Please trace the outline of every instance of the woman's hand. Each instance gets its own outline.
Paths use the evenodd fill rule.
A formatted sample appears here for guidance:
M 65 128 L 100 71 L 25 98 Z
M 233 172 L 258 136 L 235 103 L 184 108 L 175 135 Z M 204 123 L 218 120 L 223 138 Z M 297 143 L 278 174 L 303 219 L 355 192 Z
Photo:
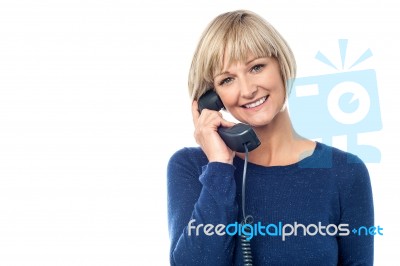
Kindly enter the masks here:
M 217 132 L 219 126 L 227 127 L 231 127 L 235 125 L 235 123 L 224 120 L 220 112 L 211 110 L 205 109 L 200 114 L 198 110 L 198 105 L 197 101 L 193 101 L 192 106 L 192 110 L 193 120 L 195 128 L 194 136 L 196 141 L 201 147 L 210 162 L 219 162 L 233 164 L 233 159 L 235 155 L 235 152 L 228 148 Z

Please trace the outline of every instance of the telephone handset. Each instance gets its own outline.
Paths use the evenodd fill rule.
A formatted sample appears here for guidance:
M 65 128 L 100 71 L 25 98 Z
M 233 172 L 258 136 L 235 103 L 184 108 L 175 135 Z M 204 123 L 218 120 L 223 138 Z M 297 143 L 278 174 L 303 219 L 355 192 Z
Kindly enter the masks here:
M 258 147 L 261 144 L 257 136 L 252 128 L 248 125 L 241 123 L 239 123 L 230 128 L 222 127 L 218 127 L 218 133 L 225 143 L 231 150 L 239 152 L 245 152 L 246 150 L 244 146 L 246 144 L 248 151 L 251 151 Z M 199 113 L 204 109 L 219 111 L 224 107 L 222 101 L 214 90 L 210 89 L 203 95 L 199 98 L 198 105 Z

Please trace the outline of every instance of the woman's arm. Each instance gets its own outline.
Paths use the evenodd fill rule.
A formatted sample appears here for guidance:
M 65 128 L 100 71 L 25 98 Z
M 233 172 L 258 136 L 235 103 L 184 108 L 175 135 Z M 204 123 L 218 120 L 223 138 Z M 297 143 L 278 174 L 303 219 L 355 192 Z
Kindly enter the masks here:
M 171 265 L 232 265 L 234 245 L 234 238 L 226 234 L 222 236 L 216 234 L 215 226 L 219 224 L 225 225 L 237 221 L 238 209 L 235 197 L 236 193 L 236 186 L 234 178 L 234 166 L 230 164 L 217 162 L 207 163 L 206 156 L 202 159 L 197 155 L 189 149 L 182 149 L 172 156 L 168 165 L 168 212 L 169 230 L 171 242 L 170 257 Z M 210 232 L 214 234 L 209 236 L 204 233 L 204 227 L 207 223 L 214 226 Z M 203 168 L 199 163 L 207 164 Z M 199 228 L 198 235 L 195 228 Z
M 341 205 L 341 224 L 349 224 L 350 235 L 338 237 L 339 251 L 339 265 L 373 265 L 374 243 L 374 235 L 365 235 L 366 230 L 364 228 L 368 229 L 374 225 L 374 215 L 372 191 L 369 174 L 365 165 L 361 160 L 357 158 L 357 162 L 353 164 L 348 164 L 349 167 L 347 171 L 350 183 L 347 181 L 343 180 L 342 186 Z

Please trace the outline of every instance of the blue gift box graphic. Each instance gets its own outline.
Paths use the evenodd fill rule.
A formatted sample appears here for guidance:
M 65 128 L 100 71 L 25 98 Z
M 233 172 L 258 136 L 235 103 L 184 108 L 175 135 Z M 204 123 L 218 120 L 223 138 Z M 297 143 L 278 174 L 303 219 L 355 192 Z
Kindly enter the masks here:
M 289 109 L 294 128 L 301 135 L 313 139 L 322 139 L 322 142 L 331 145 L 333 136 L 347 136 L 347 151 L 357 155 L 365 162 L 380 162 L 381 157 L 379 149 L 370 145 L 360 145 L 357 140 L 357 134 L 361 133 L 377 131 L 381 130 L 382 126 L 376 75 L 375 70 L 371 69 L 364 70 L 343 72 L 331 74 L 296 78 L 293 82 L 292 91 L 289 98 Z M 347 45 L 347 40 L 339 40 L 343 63 L 345 55 L 345 49 Z M 353 66 L 363 61 L 373 54 L 368 49 Z M 333 66 L 325 56 L 318 52 L 317 59 L 327 64 Z

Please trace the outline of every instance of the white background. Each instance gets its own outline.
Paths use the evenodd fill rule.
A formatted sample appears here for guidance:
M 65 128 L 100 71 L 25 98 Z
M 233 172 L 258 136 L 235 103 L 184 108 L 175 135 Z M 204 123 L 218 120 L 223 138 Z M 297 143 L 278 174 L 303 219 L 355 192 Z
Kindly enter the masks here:
M 166 164 L 172 153 L 181 147 L 195 145 L 187 86 L 187 75 L 192 55 L 200 35 L 208 22 L 220 13 L 241 8 L 253 10 L 271 22 L 289 42 L 297 58 L 299 77 L 332 73 L 336 72 L 313 58 L 319 49 L 334 62 L 340 64 L 337 39 L 349 39 L 348 59 L 353 60 L 368 48 L 375 54 L 356 69 L 376 69 L 383 124 L 382 131 L 361 136 L 365 142 L 378 147 L 382 154 L 382 163 L 369 165 L 375 201 L 376 224 L 384 228 L 384 236 L 375 237 L 375 265 L 393 265 L 398 259 L 399 242 L 398 225 L 399 212 L 398 169 L 398 108 L 399 19 L 393 3 L 387 1 L 303 1 L 299 4 L 288 1 L 132 1 L 112 0 L 18 1 L 0 1 L 0 265 L 168 265 L 169 246 L 166 211 Z

